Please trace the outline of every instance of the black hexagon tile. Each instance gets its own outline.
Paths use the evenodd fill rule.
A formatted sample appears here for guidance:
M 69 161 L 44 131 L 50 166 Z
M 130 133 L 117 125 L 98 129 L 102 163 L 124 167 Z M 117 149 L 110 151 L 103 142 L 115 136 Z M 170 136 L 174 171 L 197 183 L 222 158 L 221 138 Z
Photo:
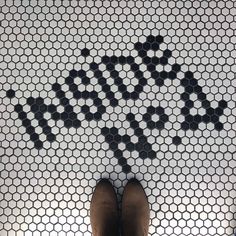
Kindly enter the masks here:
M 1 139 L 0 152 L 0 236 L 55 235 L 63 236 L 80 235 L 91 235 L 89 208 L 92 192 L 99 178 L 109 178 L 117 189 L 119 201 L 124 187 L 128 179 L 135 177 L 141 181 L 147 194 L 151 210 L 149 235 L 210 235 L 233 235 L 235 226 L 235 179 L 234 169 L 236 165 L 235 150 L 235 119 L 236 115 L 235 78 L 234 15 L 236 5 L 233 1 L 186 2 L 176 1 L 56 1 L 8 2 L 0 2 L 0 69 Z

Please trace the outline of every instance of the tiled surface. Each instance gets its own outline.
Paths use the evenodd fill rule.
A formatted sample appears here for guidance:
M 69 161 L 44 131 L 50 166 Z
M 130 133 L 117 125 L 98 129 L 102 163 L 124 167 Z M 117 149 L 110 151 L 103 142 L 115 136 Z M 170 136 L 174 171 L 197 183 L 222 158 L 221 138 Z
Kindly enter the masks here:
M 59 235 L 91 235 L 89 208 L 92 191 L 98 180 L 103 177 L 109 178 L 117 189 L 119 200 L 127 180 L 134 176 L 142 182 L 149 199 L 151 210 L 150 235 L 221 235 L 233 235 L 235 226 L 236 199 L 235 172 L 236 161 L 235 152 L 236 108 L 235 47 L 236 9 L 234 1 L 53 1 L 3 1 L 0 6 L 0 95 L 1 109 L 0 123 L 1 129 L 0 142 L 0 236 Z

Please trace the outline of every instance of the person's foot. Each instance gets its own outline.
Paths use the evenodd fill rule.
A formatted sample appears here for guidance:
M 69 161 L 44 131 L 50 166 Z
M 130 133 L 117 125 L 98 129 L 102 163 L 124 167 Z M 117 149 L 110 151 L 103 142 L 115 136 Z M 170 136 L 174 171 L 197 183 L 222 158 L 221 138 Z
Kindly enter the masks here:
M 91 202 L 90 209 L 90 218 L 93 236 L 118 236 L 118 205 L 117 201 L 116 194 L 111 184 L 108 180 L 104 179 L 102 179 L 97 185 L 94 191 Z
M 139 182 L 135 179 L 131 179 L 125 187 L 122 202 L 122 224 L 123 236 L 147 236 L 148 234 L 149 223 L 150 213 L 148 201 L 144 190 Z

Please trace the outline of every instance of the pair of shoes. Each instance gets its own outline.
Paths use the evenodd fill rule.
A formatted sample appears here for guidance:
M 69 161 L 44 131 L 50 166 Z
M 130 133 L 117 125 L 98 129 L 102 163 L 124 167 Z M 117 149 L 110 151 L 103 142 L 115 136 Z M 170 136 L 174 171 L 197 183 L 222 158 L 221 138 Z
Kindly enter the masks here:
M 106 179 L 102 179 L 96 187 L 92 197 L 90 208 L 90 217 L 93 236 L 119 236 L 119 222 L 118 205 L 116 195 L 114 190 L 110 182 Z M 122 209 L 121 220 L 123 235 L 126 236 L 147 236 L 148 232 L 150 213 L 149 206 L 146 195 L 142 186 L 136 179 L 131 179 L 125 187 L 123 195 L 122 204 Z

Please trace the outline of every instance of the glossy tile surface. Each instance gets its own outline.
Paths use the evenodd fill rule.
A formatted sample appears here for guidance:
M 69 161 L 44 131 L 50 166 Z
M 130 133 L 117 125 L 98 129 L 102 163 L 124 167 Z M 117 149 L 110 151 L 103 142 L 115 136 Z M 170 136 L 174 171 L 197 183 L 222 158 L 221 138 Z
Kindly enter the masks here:
M 233 235 L 236 225 L 235 219 L 236 205 L 235 175 L 236 159 L 235 152 L 236 120 L 235 33 L 236 24 L 235 19 L 236 6 L 234 1 L 62 1 L 47 1 L 10 1 L 0 3 L 0 130 L 0 236 L 57 235 L 61 236 L 82 235 L 91 235 L 89 208 L 93 189 L 100 178 L 109 178 L 116 188 L 120 201 L 123 189 L 128 179 L 135 177 L 140 180 L 148 196 L 151 212 L 149 235 L 165 236 L 204 235 Z

